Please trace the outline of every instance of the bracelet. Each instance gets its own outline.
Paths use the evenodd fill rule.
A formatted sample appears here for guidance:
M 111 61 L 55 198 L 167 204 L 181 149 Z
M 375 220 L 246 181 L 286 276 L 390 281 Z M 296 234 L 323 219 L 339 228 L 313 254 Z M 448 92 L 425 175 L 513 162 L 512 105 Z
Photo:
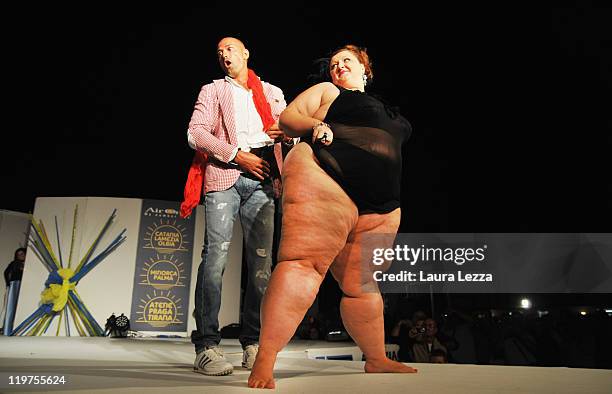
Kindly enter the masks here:
M 331 129 L 330 125 L 322 121 L 320 122 L 314 126 L 312 127 L 313 133 L 316 129 L 317 128 L 321 126 L 325 126 L 330 129 Z

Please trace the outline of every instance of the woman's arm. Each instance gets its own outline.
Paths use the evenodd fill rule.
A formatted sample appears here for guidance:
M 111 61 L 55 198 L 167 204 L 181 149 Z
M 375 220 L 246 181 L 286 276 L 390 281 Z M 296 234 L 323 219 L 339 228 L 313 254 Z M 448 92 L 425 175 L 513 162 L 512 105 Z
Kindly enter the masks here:
M 290 137 L 300 137 L 311 132 L 314 126 L 322 122 L 330 103 L 336 98 L 339 93 L 339 89 L 329 82 L 324 82 L 313 86 L 298 95 L 287 107 L 281 114 L 279 122 L 282 130 Z

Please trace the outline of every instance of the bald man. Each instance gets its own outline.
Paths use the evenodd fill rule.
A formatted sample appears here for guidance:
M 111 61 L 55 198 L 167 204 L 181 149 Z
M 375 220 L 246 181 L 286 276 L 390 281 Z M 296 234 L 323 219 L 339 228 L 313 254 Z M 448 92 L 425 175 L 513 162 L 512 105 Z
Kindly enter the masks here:
M 243 350 L 242 366 L 250 370 L 257 355 L 260 327 L 260 305 L 271 273 L 275 199 L 280 193 L 280 170 L 282 166 L 281 142 L 289 143 L 278 126 L 279 116 L 286 106 L 282 91 L 269 83 L 263 82 L 247 66 L 250 53 L 241 40 L 226 36 L 217 44 L 216 57 L 226 77 L 202 86 L 188 129 L 188 142 L 191 147 L 208 155 L 205 172 L 204 190 L 205 220 L 205 237 L 201 263 L 199 267 L 195 293 L 195 318 L 197 326 L 191 337 L 196 351 L 194 371 L 208 375 L 227 375 L 233 373 L 233 366 L 226 359 L 221 348 L 218 316 L 221 300 L 222 276 L 226 264 L 235 218 L 240 215 L 243 232 L 248 274 L 248 281 L 243 306 L 240 339 Z

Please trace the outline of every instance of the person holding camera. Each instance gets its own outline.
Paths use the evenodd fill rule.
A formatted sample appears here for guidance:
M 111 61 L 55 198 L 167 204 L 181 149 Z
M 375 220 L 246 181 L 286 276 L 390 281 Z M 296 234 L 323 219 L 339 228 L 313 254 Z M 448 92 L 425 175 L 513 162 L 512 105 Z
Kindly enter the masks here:
M 14 254 L 14 260 L 5 268 L 4 275 L 6 285 L 6 289 L 3 313 L 4 311 L 3 325 L 2 332 L 6 335 L 10 335 L 13 330 L 13 325 L 15 317 L 16 308 L 18 300 L 23 273 L 26 254 L 26 248 L 18 248 Z
M 437 337 L 438 330 L 436 321 L 431 318 L 426 318 L 420 326 L 418 321 L 414 329 L 409 332 L 409 335 L 414 338 L 415 341 L 412 346 L 412 351 L 414 362 L 421 363 L 429 363 L 431 359 L 431 355 L 434 350 L 441 350 L 447 355 L 447 348 L 441 343 Z
M 390 332 L 390 342 L 399 345 L 400 347 L 398 354 L 399 361 L 406 362 L 413 362 L 412 347 L 415 342 L 423 340 L 423 336 L 426 330 L 425 325 L 426 314 L 422 311 L 418 311 L 413 314 L 412 319 L 407 318 L 399 320 Z

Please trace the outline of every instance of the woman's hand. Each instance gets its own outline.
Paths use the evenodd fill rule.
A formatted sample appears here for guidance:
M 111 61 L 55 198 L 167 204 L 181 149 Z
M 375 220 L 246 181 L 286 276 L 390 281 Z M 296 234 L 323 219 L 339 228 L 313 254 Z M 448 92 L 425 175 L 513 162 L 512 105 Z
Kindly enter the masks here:
M 331 145 L 333 138 L 333 133 L 329 125 L 323 122 L 321 122 L 313 127 L 313 133 L 312 140 L 313 144 L 317 142 L 327 146 Z

